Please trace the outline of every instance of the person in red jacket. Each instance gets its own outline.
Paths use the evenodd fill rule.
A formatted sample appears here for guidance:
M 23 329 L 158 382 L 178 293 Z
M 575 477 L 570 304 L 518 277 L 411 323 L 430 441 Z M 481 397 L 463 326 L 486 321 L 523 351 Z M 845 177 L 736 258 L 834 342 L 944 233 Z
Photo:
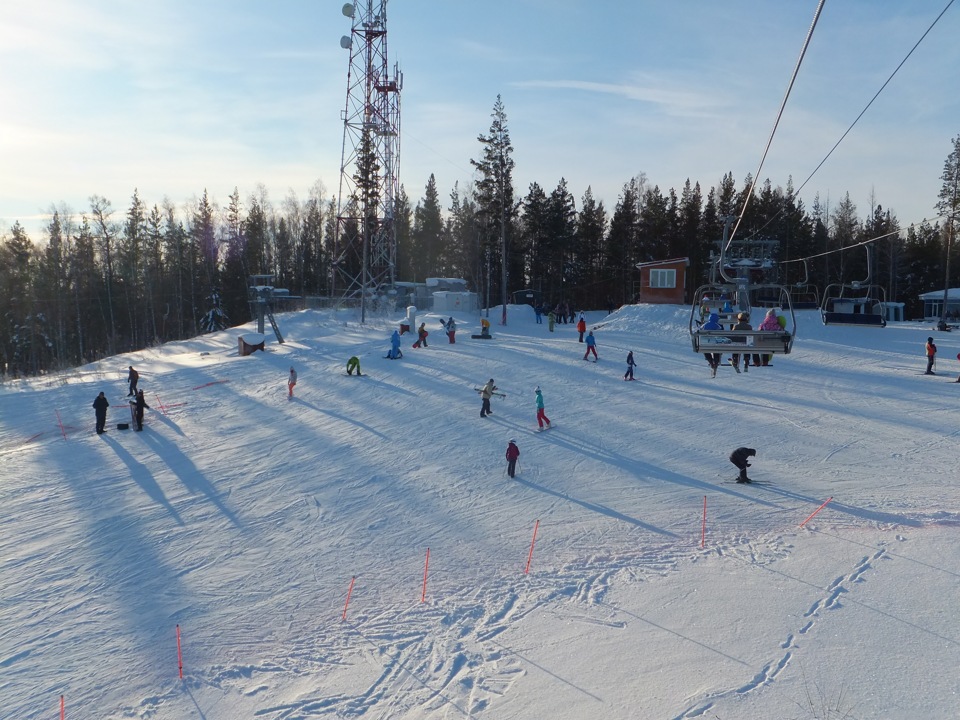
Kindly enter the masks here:
M 927 365 L 925 373 L 927 375 L 934 375 L 933 367 L 934 367 L 937 348 L 933 341 L 933 337 L 928 337 L 927 342 L 925 347 L 927 360 Z
M 510 439 L 506 453 L 506 459 L 508 463 L 507 472 L 512 479 L 515 475 L 515 470 L 517 461 L 520 455 L 519 449 L 514 439 Z
M 586 331 L 586 324 L 584 315 L 581 313 L 576 327 L 579 334 L 579 342 L 584 343 L 584 334 Z

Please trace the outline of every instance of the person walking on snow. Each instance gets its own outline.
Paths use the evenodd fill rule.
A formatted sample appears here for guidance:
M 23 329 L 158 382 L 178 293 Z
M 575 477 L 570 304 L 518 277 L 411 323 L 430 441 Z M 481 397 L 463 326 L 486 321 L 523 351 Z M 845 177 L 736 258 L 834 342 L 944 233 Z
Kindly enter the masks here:
M 514 478 L 515 476 L 516 463 L 520 455 L 519 449 L 514 439 L 510 439 L 508 445 L 505 456 L 508 464 L 507 468 L 507 472 L 510 478 Z
M 143 423 L 144 409 L 150 409 L 150 406 L 146 403 L 143 390 L 138 390 L 134 404 L 134 412 L 137 431 L 142 431 L 143 427 Z
M 293 392 L 294 388 L 297 383 L 297 373 L 293 367 L 291 366 L 288 381 L 288 398 L 291 399 L 293 398 Z
M 347 362 L 346 368 L 348 376 L 349 374 L 351 377 L 355 369 L 358 377 L 362 376 L 360 369 L 360 362 L 358 356 L 351 356 Z
M 730 462 L 740 469 L 740 474 L 736 482 L 741 483 L 750 483 L 751 479 L 747 477 L 746 467 L 750 467 L 749 457 L 756 456 L 756 450 L 744 447 L 738 447 L 729 457 Z
M 101 434 L 105 432 L 105 426 L 107 410 L 109 403 L 103 391 L 101 391 L 94 401 L 92 406 L 95 410 L 96 424 L 96 433 Z
M 129 388 L 128 397 L 136 396 L 139 376 L 138 372 L 131 366 L 129 366 L 128 378 Z
M 418 340 L 413 344 L 412 348 L 418 348 L 422 345 L 424 347 L 428 347 L 426 339 L 428 335 L 428 332 L 425 327 L 425 323 L 421 323 L 421 324 L 418 330 Z
M 587 336 L 586 341 L 587 348 L 583 359 L 587 360 L 590 353 L 592 352 L 596 362 L 598 359 L 596 348 L 596 342 L 594 337 L 592 331 L 590 331 Z
M 933 341 L 933 337 L 928 337 L 925 348 L 926 349 L 927 363 L 925 374 L 928 375 L 933 375 L 935 374 L 933 370 L 934 367 L 937 348 Z
M 625 381 L 629 380 L 630 381 L 634 381 L 634 368 L 636 364 L 633 357 L 633 352 L 629 350 L 626 362 L 627 364 L 627 369 L 624 378 Z
M 584 334 L 586 331 L 586 324 L 584 315 L 581 313 L 576 327 L 579 334 L 579 342 L 584 343 Z
M 537 418 L 538 424 L 541 431 L 544 429 L 544 422 L 546 425 L 546 429 L 550 429 L 551 425 L 549 418 L 545 415 L 544 402 L 542 392 L 539 386 L 537 386 L 535 392 L 536 396 Z
M 497 388 L 494 383 L 494 379 L 492 377 L 483 387 L 481 390 L 482 405 L 480 413 L 480 417 L 485 417 L 490 414 L 492 414 L 492 410 L 490 408 L 490 400 L 493 393 Z

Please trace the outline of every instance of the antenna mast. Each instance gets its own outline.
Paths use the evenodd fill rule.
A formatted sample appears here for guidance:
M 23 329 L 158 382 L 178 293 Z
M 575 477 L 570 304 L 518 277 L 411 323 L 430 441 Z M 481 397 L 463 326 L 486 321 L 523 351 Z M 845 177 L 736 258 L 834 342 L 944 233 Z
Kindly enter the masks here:
M 396 250 L 395 203 L 399 192 L 400 102 L 402 75 L 394 63 L 392 76 L 388 70 L 386 0 L 358 0 L 343 6 L 341 13 L 352 20 L 351 35 L 341 37 L 340 46 L 350 51 L 347 81 L 346 106 L 342 115 L 344 127 L 339 190 L 331 276 L 331 294 L 343 304 L 359 298 L 362 323 L 371 301 L 393 286 L 395 278 Z

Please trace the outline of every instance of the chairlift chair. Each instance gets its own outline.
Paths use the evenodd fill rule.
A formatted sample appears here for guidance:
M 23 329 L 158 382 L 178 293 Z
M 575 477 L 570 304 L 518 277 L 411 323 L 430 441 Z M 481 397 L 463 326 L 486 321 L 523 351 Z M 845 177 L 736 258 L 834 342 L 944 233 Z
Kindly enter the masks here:
M 821 311 L 821 318 L 824 325 L 844 325 L 882 328 L 886 326 L 886 300 L 885 291 L 882 286 L 871 284 L 872 270 L 869 246 L 864 246 L 867 251 L 867 278 L 863 281 L 854 281 L 850 283 L 835 283 L 825 287 Z

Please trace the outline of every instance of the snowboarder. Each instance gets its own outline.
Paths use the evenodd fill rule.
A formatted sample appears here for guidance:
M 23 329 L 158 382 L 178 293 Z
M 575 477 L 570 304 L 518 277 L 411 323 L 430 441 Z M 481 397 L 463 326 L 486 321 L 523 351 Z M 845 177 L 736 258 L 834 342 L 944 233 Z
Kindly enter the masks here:
M 297 383 L 297 373 L 293 367 L 291 366 L 288 381 L 288 399 L 293 399 L 293 392 L 294 388 Z
M 352 355 L 347 362 L 346 368 L 347 370 L 347 374 L 352 376 L 355 369 L 358 377 L 362 375 L 360 368 L 360 362 L 358 357 Z
M 627 369 L 623 379 L 625 380 L 634 381 L 634 368 L 636 364 L 633 357 L 633 352 L 629 351 L 626 361 L 627 365 Z
M 731 453 L 729 458 L 730 462 L 740 469 L 740 474 L 736 482 L 739 483 L 750 483 L 751 479 L 747 477 L 746 467 L 750 467 L 749 457 L 756 456 L 756 450 L 744 447 L 740 447 Z
M 129 388 L 128 397 L 136 396 L 139 376 L 138 372 L 131 366 L 129 366 L 128 378 Z
M 142 431 L 143 427 L 143 421 L 144 409 L 150 409 L 150 406 L 146 403 L 143 390 L 139 390 L 134 401 L 130 401 L 134 406 L 134 411 L 136 427 L 136 431 Z
M 105 426 L 107 410 L 109 403 L 102 390 L 91 405 L 95 409 L 96 423 L 96 433 L 101 434 L 105 432 Z
M 421 323 L 420 327 L 418 329 L 418 337 L 417 341 L 413 344 L 412 348 L 418 348 L 422 345 L 424 348 L 428 347 L 427 340 L 428 332 L 425 327 L 425 323 Z
M 402 358 L 402 352 L 400 348 L 401 345 L 400 334 L 398 330 L 394 330 L 391 339 L 391 348 L 386 357 L 386 359 L 397 359 Z
M 507 471 L 509 477 L 514 478 L 515 476 L 516 464 L 520 454 L 519 449 L 514 439 L 510 439 L 508 445 L 505 456 L 508 464 Z
M 485 384 L 481 390 L 482 405 L 480 413 L 480 417 L 485 417 L 490 414 L 492 414 L 492 410 L 490 408 L 490 400 L 494 392 L 497 388 L 494 383 L 494 379 L 490 377 L 490 380 Z
M 584 343 L 584 334 L 586 331 L 586 324 L 584 315 L 581 313 L 576 327 L 579 334 L 579 342 Z
M 449 344 L 455 344 L 456 323 L 452 317 L 450 317 L 445 326 L 445 329 L 449 339 Z
M 542 391 L 538 385 L 535 390 L 537 411 L 537 419 L 540 431 L 544 430 L 544 424 L 546 425 L 546 429 L 550 429 L 551 425 L 549 418 L 545 415 L 544 402 Z
M 735 331 L 752 331 L 752 326 L 749 322 L 750 317 L 748 312 L 739 312 L 737 316 L 738 321 L 731 329 Z M 738 374 L 740 372 L 739 363 L 740 357 L 740 353 L 734 353 L 731 359 L 731 363 Z M 744 353 L 744 372 L 748 372 L 749 362 L 749 355 Z
M 927 363 L 925 374 L 928 375 L 934 375 L 935 355 L 936 357 L 937 348 L 933 341 L 933 337 L 928 337 L 925 348 L 926 349 Z
M 596 362 L 598 359 L 596 348 L 596 342 L 594 337 L 592 331 L 590 331 L 587 336 L 586 341 L 587 349 L 583 359 L 587 360 L 590 353 L 592 352 L 594 356 Z
M 490 338 L 490 321 L 486 318 L 480 318 L 481 328 L 481 336 L 485 338 Z

